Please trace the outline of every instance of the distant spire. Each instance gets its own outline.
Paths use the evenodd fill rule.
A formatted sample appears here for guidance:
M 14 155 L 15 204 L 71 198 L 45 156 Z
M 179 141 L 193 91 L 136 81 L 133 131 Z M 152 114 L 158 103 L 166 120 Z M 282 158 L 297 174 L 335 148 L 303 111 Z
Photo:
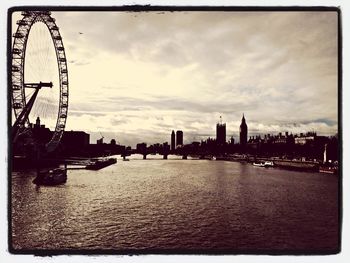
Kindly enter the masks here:
M 242 121 L 243 122 L 245 122 L 245 117 L 243 112 Z

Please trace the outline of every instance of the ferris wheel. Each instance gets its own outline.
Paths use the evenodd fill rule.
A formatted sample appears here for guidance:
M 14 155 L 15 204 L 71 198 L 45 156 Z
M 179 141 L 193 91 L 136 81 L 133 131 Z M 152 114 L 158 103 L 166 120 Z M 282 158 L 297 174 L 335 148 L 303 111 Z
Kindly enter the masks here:
M 14 121 L 12 129 L 12 139 L 15 140 L 18 136 L 31 130 L 32 126 L 30 119 L 37 117 L 46 118 L 48 123 L 51 121 L 52 136 L 46 144 L 46 151 L 51 152 L 56 149 L 62 137 L 65 128 L 68 111 L 68 102 L 69 92 L 67 61 L 61 35 L 53 17 L 49 11 L 25 11 L 21 12 L 22 18 L 16 22 L 18 26 L 16 31 L 13 35 L 11 74 L 11 81 L 12 105 Z M 40 74 L 50 68 L 42 62 L 45 51 L 50 54 L 50 48 L 54 66 L 53 70 L 56 75 L 56 82 L 49 81 L 43 78 Z M 44 46 L 43 42 L 36 38 L 34 34 L 42 31 L 46 34 L 47 46 Z M 34 72 L 37 77 L 31 77 L 30 71 Z

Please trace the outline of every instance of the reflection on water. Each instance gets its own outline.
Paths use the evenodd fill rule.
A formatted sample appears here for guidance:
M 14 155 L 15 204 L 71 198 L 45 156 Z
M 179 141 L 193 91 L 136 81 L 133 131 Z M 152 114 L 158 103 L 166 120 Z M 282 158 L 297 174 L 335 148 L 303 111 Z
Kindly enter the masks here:
M 149 160 L 143 160 L 139 155 L 126 162 L 119 160 L 117 164 L 98 171 L 80 170 L 69 170 L 67 184 L 57 187 L 37 187 L 31 182 L 35 175 L 34 171 L 12 173 L 12 242 L 15 249 L 139 249 L 205 249 L 257 250 L 261 251 L 276 250 L 330 251 L 338 248 L 338 178 L 334 176 L 263 168 L 232 162 L 200 160 L 181 160 L 177 159 L 161 160 L 159 156 L 148 156 Z

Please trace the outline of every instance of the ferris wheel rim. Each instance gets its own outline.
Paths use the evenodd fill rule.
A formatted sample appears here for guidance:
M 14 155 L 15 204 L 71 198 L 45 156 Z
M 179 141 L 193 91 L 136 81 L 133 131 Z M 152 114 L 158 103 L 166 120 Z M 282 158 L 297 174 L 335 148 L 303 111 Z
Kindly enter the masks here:
M 51 17 L 51 12 L 47 11 L 24 11 L 20 14 L 24 17 L 16 22 L 18 26 L 16 31 L 13 35 L 14 39 L 12 49 L 11 78 L 12 100 L 12 108 L 16 118 L 24 108 L 26 104 L 24 81 L 24 72 L 26 49 L 31 28 L 35 23 L 40 22 L 46 25 L 52 39 L 56 55 L 56 60 L 58 68 L 59 82 L 59 91 L 60 91 L 58 112 L 57 113 L 56 125 L 50 140 L 46 145 L 47 152 L 50 152 L 56 149 L 62 137 L 65 128 L 68 110 L 69 87 L 67 61 L 65 51 L 62 39 L 54 18 Z

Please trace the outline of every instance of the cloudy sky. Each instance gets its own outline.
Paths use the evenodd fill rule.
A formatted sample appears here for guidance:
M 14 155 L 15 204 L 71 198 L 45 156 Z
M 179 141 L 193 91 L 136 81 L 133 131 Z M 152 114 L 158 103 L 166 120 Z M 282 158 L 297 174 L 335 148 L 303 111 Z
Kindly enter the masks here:
M 107 141 L 114 138 L 122 144 L 134 146 L 139 142 L 155 143 L 169 141 L 171 130 L 184 130 L 184 143 L 215 136 L 215 126 L 221 116 L 227 124 L 227 136 L 238 138 L 239 126 L 243 112 L 246 117 L 249 135 L 284 132 L 300 133 L 313 130 L 324 135 L 331 135 L 337 132 L 337 73 L 337 14 L 333 12 L 135 12 L 52 12 L 64 41 L 68 63 L 70 90 L 69 115 L 67 121 L 67 130 L 83 130 L 91 134 L 91 141 L 95 142 L 101 132 Z

